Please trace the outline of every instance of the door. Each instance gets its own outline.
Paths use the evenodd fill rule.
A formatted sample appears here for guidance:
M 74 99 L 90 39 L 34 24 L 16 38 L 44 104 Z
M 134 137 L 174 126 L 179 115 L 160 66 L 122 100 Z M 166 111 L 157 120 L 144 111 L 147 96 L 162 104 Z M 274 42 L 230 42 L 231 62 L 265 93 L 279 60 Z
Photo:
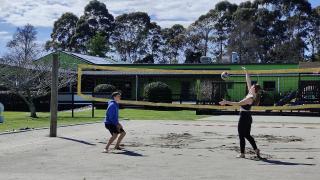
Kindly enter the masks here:
M 191 85 L 190 82 L 182 82 L 181 85 L 181 100 L 184 101 L 189 101 L 190 99 L 190 89 Z

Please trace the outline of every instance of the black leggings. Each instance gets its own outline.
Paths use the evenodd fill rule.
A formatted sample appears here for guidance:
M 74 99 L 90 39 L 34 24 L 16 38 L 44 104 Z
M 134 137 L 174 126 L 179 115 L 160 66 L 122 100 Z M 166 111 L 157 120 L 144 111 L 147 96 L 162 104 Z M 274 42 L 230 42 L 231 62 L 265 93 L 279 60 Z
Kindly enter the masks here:
M 250 135 L 251 129 L 252 120 L 251 113 L 246 111 L 241 111 L 240 113 L 240 117 L 238 125 L 238 130 L 240 142 L 240 147 L 241 153 L 245 153 L 245 143 L 246 145 L 245 139 L 247 139 L 249 141 L 255 151 L 257 148 L 257 146 L 253 137 Z

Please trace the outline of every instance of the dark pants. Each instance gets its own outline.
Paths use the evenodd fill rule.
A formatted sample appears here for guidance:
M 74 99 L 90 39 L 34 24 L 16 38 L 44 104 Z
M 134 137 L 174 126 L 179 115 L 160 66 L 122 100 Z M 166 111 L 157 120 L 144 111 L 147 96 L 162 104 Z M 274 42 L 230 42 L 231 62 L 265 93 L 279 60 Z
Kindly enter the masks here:
M 246 145 L 245 139 L 247 139 L 249 141 L 255 151 L 257 148 L 257 146 L 254 139 L 250 134 L 251 130 L 252 119 L 251 112 L 247 111 L 241 111 L 240 114 L 240 118 L 238 124 L 238 131 L 240 142 L 240 149 L 241 153 L 245 153 L 245 143 Z

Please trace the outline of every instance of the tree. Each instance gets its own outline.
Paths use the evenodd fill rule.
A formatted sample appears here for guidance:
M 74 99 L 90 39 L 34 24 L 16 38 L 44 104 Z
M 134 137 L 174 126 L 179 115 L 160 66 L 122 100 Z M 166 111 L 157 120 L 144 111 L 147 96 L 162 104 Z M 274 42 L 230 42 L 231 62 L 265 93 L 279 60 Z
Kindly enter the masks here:
M 227 1 L 222 1 L 218 3 L 217 3 L 215 7 L 215 11 L 218 13 L 217 22 L 215 23 L 215 27 L 216 35 L 213 39 L 213 42 L 218 44 L 218 50 L 215 50 L 213 53 L 219 57 L 218 59 L 221 63 L 222 61 L 223 55 L 225 54 L 228 41 L 228 36 L 229 38 L 232 28 L 232 18 L 235 11 L 237 10 L 238 6 Z
M 292 1 L 284 0 L 262 0 L 257 3 L 259 6 L 269 10 L 277 15 L 273 24 L 270 28 L 274 29 L 275 36 L 273 38 L 277 39 L 272 50 L 273 52 L 280 48 L 282 50 L 285 49 L 289 50 L 296 49 L 286 56 L 285 62 L 297 62 L 304 59 L 305 51 L 307 47 L 305 41 L 307 34 L 307 28 L 308 18 L 310 15 L 312 9 L 310 3 L 306 0 L 296 0 Z M 278 57 L 273 57 L 273 61 L 280 58 Z
M 215 30 L 215 26 L 217 22 L 218 16 L 218 15 L 217 11 L 213 10 L 210 10 L 207 14 L 200 16 L 197 21 L 194 22 L 196 23 L 191 24 L 189 28 L 190 33 L 199 35 L 201 39 L 201 43 L 202 43 L 201 47 L 203 47 L 202 52 L 203 52 L 202 56 L 207 56 L 208 50 L 209 42 L 213 40 L 213 36 L 216 34 Z
M 275 25 L 277 16 L 277 12 L 274 12 L 270 11 L 266 8 L 259 8 L 256 13 L 254 19 L 254 23 L 253 27 L 252 32 L 255 36 L 257 41 L 256 40 L 257 45 L 256 49 L 257 53 L 257 58 L 259 62 L 266 63 L 273 59 L 270 54 L 271 52 L 278 40 L 282 38 L 280 33 L 279 31 L 282 26 L 277 26 Z M 276 28 L 273 27 L 278 27 Z
M 105 4 L 100 2 L 97 0 L 93 0 L 89 2 L 89 4 L 85 7 L 84 14 L 84 15 L 80 17 L 79 21 L 77 22 L 76 29 L 74 36 L 72 37 L 71 44 L 78 51 L 86 53 L 87 51 L 86 45 L 87 45 L 91 38 L 93 38 L 97 33 L 101 33 L 106 39 L 107 44 L 109 43 L 109 39 L 114 29 L 114 18 L 109 12 Z
M 320 52 L 320 5 L 312 10 L 312 13 L 309 18 L 308 31 L 307 37 L 307 41 L 310 47 L 311 51 L 311 59 L 312 61 L 316 60 L 317 54 L 319 54 Z
M 192 34 L 189 28 L 188 29 L 186 35 L 186 41 L 184 54 L 185 56 L 185 63 L 200 63 L 200 58 L 202 55 L 202 49 L 204 49 L 200 46 L 202 45 L 201 42 L 202 39 L 200 35 L 193 33 Z
M 147 39 L 148 49 L 148 53 L 144 58 L 144 62 L 146 59 L 148 63 L 150 63 L 161 62 L 161 55 L 162 51 L 161 50 L 163 47 L 163 37 L 161 33 L 162 32 L 161 27 L 154 22 L 151 22 Z
M 112 36 L 112 42 L 115 48 L 119 54 L 122 61 L 134 62 L 139 60 L 143 58 L 148 52 L 148 45 L 147 41 L 150 29 L 152 25 L 150 21 L 150 18 L 148 14 L 141 12 L 133 12 L 135 13 L 124 14 L 116 17 L 115 24 L 115 30 Z
M 106 43 L 106 39 L 104 35 L 101 34 L 103 33 L 98 33 L 91 39 L 90 39 L 88 44 L 87 47 L 89 55 L 103 57 L 105 57 L 107 52 L 109 51 L 109 48 L 107 44 Z
M 202 63 L 200 61 L 201 56 L 202 56 L 201 52 L 194 52 L 188 49 L 187 49 L 185 53 L 186 58 L 185 63 L 188 64 L 198 64 Z
M 239 58 L 241 63 L 250 63 L 257 62 L 257 53 L 256 49 L 257 45 L 257 40 L 255 34 L 252 33 L 254 26 L 253 21 L 254 23 L 254 16 L 256 11 L 256 7 L 249 1 L 248 2 L 242 3 L 241 3 L 236 11 L 233 15 L 233 21 L 232 30 L 229 39 L 228 45 L 228 49 L 229 53 L 233 52 L 237 52 L 239 54 Z
M 171 62 L 176 62 L 178 57 L 180 53 L 179 53 L 185 45 L 185 41 L 186 39 L 185 34 L 186 30 L 182 25 L 178 24 L 175 25 L 174 24 L 171 28 L 167 28 L 163 29 L 162 34 L 164 40 L 164 44 L 165 48 L 162 49 L 164 54 L 162 54 L 168 58 L 166 62 L 168 62 L 171 64 L 173 63 Z
M 147 54 L 149 55 L 146 55 L 143 59 L 135 61 L 134 63 L 139 64 L 154 64 L 155 63 L 154 58 L 155 57 L 151 54 Z
M 30 111 L 30 117 L 37 118 L 36 109 L 34 103 L 34 99 L 43 96 L 47 95 L 50 91 L 51 81 L 51 66 L 49 62 L 44 62 L 34 61 L 40 56 L 40 50 L 39 45 L 36 44 L 36 36 L 37 32 L 33 26 L 28 24 L 22 28 L 18 28 L 11 41 L 8 42 L 7 46 L 9 49 L 9 53 L 4 56 L 2 66 L 0 66 L 0 81 L 4 87 L 6 87 L 10 92 L 20 96 L 27 105 Z M 63 87 L 71 81 L 73 80 L 73 76 L 69 70 L 60 71 L 59 80 L 60 78 L 59 87 Z
M 53 30 L 51 34 L 51 40 L 47 41 L 45 46 L 46 50 L 53 50 L 56 48 L 60 49 L 64 51 L 72 51 L 73 49 L 71 43 L 71 39 L 75 32 L 77 21 L 78 23 L 79 18 L 75 15 L 72 13 L 68 12 L 63 14 L 62 15 L 58 20 L 54 22 L 54 25 Z

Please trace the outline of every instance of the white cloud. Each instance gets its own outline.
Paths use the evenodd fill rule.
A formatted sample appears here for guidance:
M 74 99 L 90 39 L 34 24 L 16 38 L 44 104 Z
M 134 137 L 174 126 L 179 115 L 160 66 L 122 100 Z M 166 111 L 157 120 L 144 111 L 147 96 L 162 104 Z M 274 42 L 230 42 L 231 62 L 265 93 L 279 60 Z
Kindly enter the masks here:
M 198 1 L 190 0 L 99 0 L 106 4 L 110 12 L 115 16 L 124 13 L 139 11 L 147 12 L 158 23 L 162 26 L 167 27 L 177 23 L 182 24 L 186 26 L 198 18 L 202 14 L 206 13 L 210 9 L 214 8 L 214 5 L 220 0 L 196 0 Z M 0 0 L 1 7 L 0 8 L 0 19 L 16 26 L 21 26 L 27 23 L 40 27 L 52 27 L 54 21 L 65 12 L 72 12 L 78 16 L 82 15 L 85 5 L 90 1 L 86 0 L 14 0 L 16 1 L 8 0 Z M 246 0 L 229 0 L 233 3 L 239 3 Z
M 3 40 L 7 40 L 11 38 L 12 36 L 9 32 L 5 31 L 0 31 L 0 39 Z

